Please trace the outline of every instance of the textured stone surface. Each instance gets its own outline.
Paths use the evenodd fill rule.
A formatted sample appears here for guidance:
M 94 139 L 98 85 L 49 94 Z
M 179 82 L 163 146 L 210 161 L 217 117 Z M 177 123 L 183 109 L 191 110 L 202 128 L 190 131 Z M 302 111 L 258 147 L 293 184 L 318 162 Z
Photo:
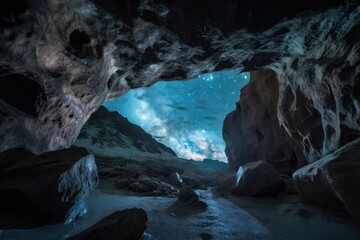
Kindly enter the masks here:
M 45 0 L 27 1 L 2 2 L 1 11 L 5 12 L 1 17 L 0 42 L 0 76 L 1 88 L 7 91 L 0 91 L 0 138 L 5 140 L 0 143 L 0 151 L 19 146 L 24 146 L 36 153 L 68 147 L 73 143 L 87 119 L 103 102 L 123 94 L 132 88 L 146 86 L 160 80 L 191 78 L 201 73 L 229 68 L 241 68 L 245 71 L 266 67 L 275 70 L 280 77 L 280 104 L 284 110 L 284 98 L 299 91 L 314 109 L 309 110 L 315 113 L 319 112 L 326 123 L 322 150 L 312 148 L 306 149 L 306 156 L 312 160 L 335 149 L 341 140 L 340 128 L 358 129 L 356 104 L 359 50 L 358 35 L 359 31 L 360 9 L 358 3 L 339 5 L 343 1 L 325 1 L 308 3 L 298 0 L 290 2 L 279 0 L 264 8 L 263 4 L 234 1 L 152 1 L 87 1 Z M 291 117 L 286 115 L 287 111 L 279 111 L 279 121 L 291 132 Z M 26 87 L 33 90 L 21 92 L 16 85 L 10 83 L 9 78 Z M 337 109 L 323 108 L 328 101 L 336 103 Z M 292 134 L 299 142 L 307 136 L 301 137 L 295 130 Z M 321 10 L 317 12 L 310 12 L 294 17 L 305 10 Z M 21 98 L 13 97 L 20 92 Z M 285 16 L 291 20 L 281 21 Z
M 251 196 L 275 196 L 280 192 L 284 190 L 285 186 L 283 180 L 280 175 L 273 166 L 265 161 L 258 161 L 256 162 L 252 162 L 244 165 L 239 168 L 236 175 L 236 186 L 233 191 L 234 193 Z
M 226 146 L 225 152 L 228 158 L 231 169 L 236 170 L 242 165 L 246 164 L 253 161 L 265 160 L 273 164 L 279 170 L 285 172 L 293 171 L 299 167 L 305 165 L 306 161 L 302 152 L 302 148 L 292 147 L 292 140 L 283 128 L 280 127 L 277 115 L 277 109 L 279 94 L 279 85 L 276 73 L 271 70 L 261 70 L 251 72 L 250 81 L 241 91 L 241 96 L 240 101 L 236 104 L 236 109 L 225 118 L 223 126 L 223 135 Z
M 100 240 L 98 239 L 117 240 L 121 239 L 124 240 L 136 240 L 140 239 L 144 232 L 146 228 L 146 224 L 148 219 L 146 213 L 143 209 L 135 208 L 117 211 L 107 216 L 99 221 L 89 228 L 78 234 L 67 239 L 72 240 Z
M 358 219 L 360 219 L 360 190 L 360 163 L 359 159 L 360 153 L 360 138 L 347 144 L 333 153 L 315 162 L 297 170 L 293 175 L 294 183 L 298 192 L 305 200 L 325 206 L 334 209 L 341 211 L 346 210 L 353 216 Z
M 69 149 L 44 153 L 38 156 L 32 154 L 21 149 L 16 149 L 8 150 L 0 154 L 0 165 L 5 167 L 0 169 L 0 194 L 1 198 L 0 213 L 0 224 L 2 228 L 14 228 L 31 227 L 52 224 L 60 222 L 71 222 L 78 216 L 83 214 L 87 211 L 83 201 L 95 187 L 98 179 L 94 157 L 85 148 L 71 148 Z

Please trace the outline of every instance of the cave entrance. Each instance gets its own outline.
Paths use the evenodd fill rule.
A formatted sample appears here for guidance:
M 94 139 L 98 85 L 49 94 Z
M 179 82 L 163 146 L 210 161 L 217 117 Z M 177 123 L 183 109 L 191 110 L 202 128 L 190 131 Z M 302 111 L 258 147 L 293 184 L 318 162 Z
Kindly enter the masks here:
M 158 141 L 173 149 L 179 157 L 187 159 L 197 160 L 210 159 L 228 162 L 224 152 L 225 147 L 222 135 L 222 127 L 225 116 L 235 109 L 235 104 L 239 99 L 240 89 L 248 83 L 250 77 L 250 73 L 241 73 L 237 70 L 210 73 L 201 75 L 197 78 L 185 81 L 167 81 L 159 82 L 149 87 L 131 90 L 127 94 L 103 105 L 110 111 L 117 111 L 131 122 L 141 127 Z

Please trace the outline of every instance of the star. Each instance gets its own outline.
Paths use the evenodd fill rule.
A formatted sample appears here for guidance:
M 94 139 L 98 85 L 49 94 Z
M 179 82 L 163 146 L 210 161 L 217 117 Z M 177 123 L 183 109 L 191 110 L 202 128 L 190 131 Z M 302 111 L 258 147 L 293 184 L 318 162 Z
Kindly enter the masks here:
M 163 136 L 159 141 L 171 148 L 176 152 L 178 156 L 186 159 L 203 160 L 205 157 L 227 162 L 227 158 L 224 152 L 225 146 L 222 136 L 222 129 L 223 121 L 226 115 L 235 109 L 235 103 L 239 101 L 240 89 L 248 83 L 249 79 L 249 73 L 240 73 L 236 70 L 204 74 L 194 79 L 185 81 L 169 81 L 159 82 L 150 87 L 131 90 L 125 95 L 103 105 L 112 111 L 117 111 L 133 123 L 142 127 L 145 131 L 154 136 Z

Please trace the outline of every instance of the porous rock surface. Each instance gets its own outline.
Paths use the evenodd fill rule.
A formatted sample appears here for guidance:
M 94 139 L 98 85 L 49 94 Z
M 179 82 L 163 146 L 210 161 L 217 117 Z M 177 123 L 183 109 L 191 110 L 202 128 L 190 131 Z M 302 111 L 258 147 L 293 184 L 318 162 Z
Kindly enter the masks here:
M 23 149 L 13 149 L 5 151 L 0 154 L 0 194 L 1 198 L 0 211 L 0 222 L 1 228 L 25 228 L 52 224 L 62 222 L 67 223 L 71 222 L 78 216 L 82 215 L 87 212 L 84 200 L 95 187 L 98 181 L 97 170 L 94 158 L 86 149 L 73 147 L 69 149 L 43 153 L 37 156 Z
M 149 85 L 160 80 L 191 78 L 201 73 L 229 68 L 238 68 L 247 71 L 265 67 L 276 71 L 279 81 L 278 120 L 296 141 L 306 142 L 305 156 L 310 162 L 336 149 L 348 129 L 358 129 L 356 97 L 358 93 L 359 34 L 360 8 L 358 1 L 345 2 L 338 0 L 305 2 L 298 0 L 289 2 L 281 0 L 265 3 L 258 1 L 249 2 L 228 0 L 222 1 L 159 0 L 115 1 L 111 0 L 99 1 L 32 0 L 1 1 L 0 56 L 0 126 L 1 150 L 22 146 L 36 153 L 68 147 L 73 143 L 87 119 L 103 102 L 124 94 L 130 89 Z M 308 113 L 322 119 L 324 134 L 315 140 L 306 133 L 294 118 Z M 287 113 L 295 111 L 299 108 L 297 115 Z
M 360 219 L 360 190 L 360 163 L 359 159 L 360 153 L 360 138 L 345 145 L 333 153 L 315 162 L 297 170 L 293 175 L 294 184 L 301 197 L 309 202 L 317 203 L 326 207 L 340 211 L 346 210 L 357 219 Z

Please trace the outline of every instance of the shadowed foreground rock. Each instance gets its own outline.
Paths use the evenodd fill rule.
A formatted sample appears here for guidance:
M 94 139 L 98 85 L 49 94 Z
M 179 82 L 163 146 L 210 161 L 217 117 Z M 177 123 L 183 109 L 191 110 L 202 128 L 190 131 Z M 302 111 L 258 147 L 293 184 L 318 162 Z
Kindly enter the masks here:
M 109 215 L 98 222 L 89 228 L 85 230 L 77 235 L 68 239 L 71 240 L 98 240 L 102 239 L 111 240 L 136 240 L 140 239 L 146 228 L 147 218 L 146 212 L 143 209 L 135 208 L 117 211 Z
M 168 209 L 169 213 L 174 216 L 177 217 L 186 217 L 191 215 L 194 214 L 206 211 L 208 207 L 206 203 L 200 200 L 198 196 L 191 188 L 187 187 L 182 187 L 179 192 L 178 196 L 178 200 L 171 205 Z
M 0 228 L 27 228 L 63 222 L 71 222 L 76 217 L 85 213 L 86 209 L 84 205 L 84 200 L 95 187 L 98 180 L 97 173 L 97 169 L 94 158 L 85 148 L 73 148 L 69 149 L 44 153 L 37 156 L 23 149 L 14 149 L 6 151 L 0 154 L 0 194 L 1 198 L 0 211 Z
M 275 169 L 272 165 L 264 161 L 259 161 L 253 162 L 240 167 L 237 173 L 236 180 L 238 186 L 234 189 L 234 193 L 236 193 L 251 196 L 273 196 L 280 192 L 280 191 L 284 190 L 284 184 L 283 180 L 280 175 Z
M 360 138 L 344 146 L 333 153 L 325 157 L 294 172 L 293 177 L 295 186 L 298 192 L 305 200 L 322 205 L 329 208 L 341 211 L 347 209 L 350 214 L 360 220 L 360 163 L 359 159 L 360 153 Z

